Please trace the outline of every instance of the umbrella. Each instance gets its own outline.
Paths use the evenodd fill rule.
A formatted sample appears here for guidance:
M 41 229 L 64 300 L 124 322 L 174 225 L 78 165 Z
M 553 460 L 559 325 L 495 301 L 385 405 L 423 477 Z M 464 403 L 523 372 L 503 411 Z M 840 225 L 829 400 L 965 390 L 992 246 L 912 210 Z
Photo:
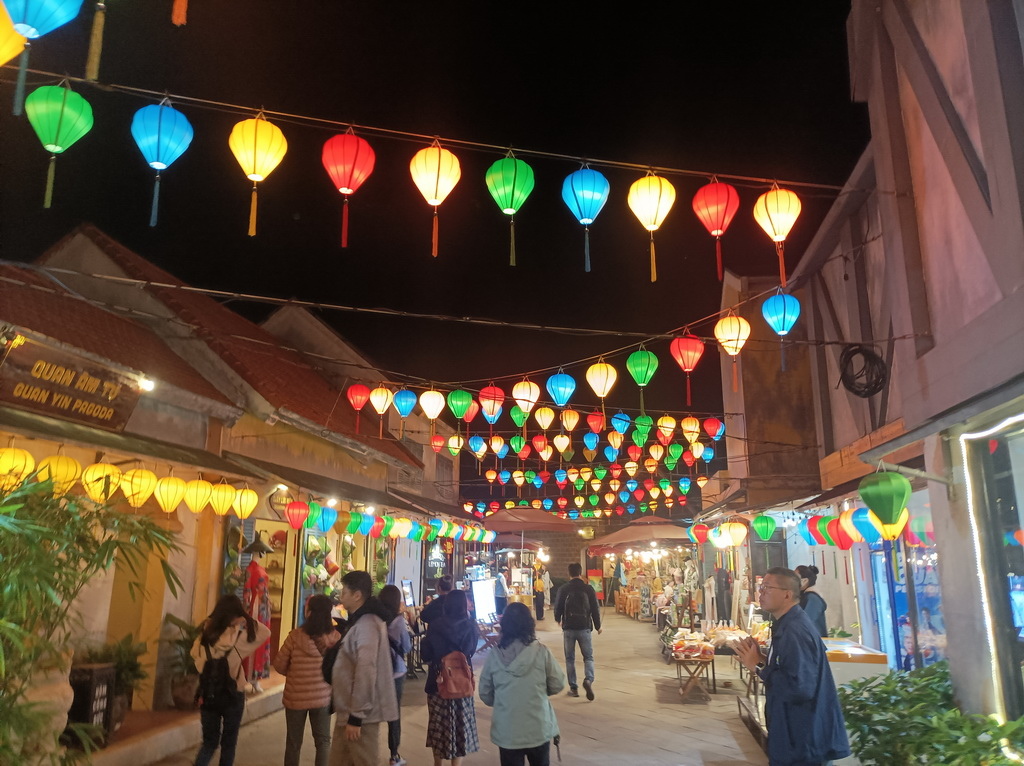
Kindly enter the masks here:
M 676 544 L 693 544 L 684 528 L 668 523 L 648 523 L 631 524 L 596 540 L 592 541 L 589 547 L 592 552 L 599 548 L 609 550 L 613 548 L 661 541 L 670 541 Z
M 499 553 L 503 549 L 509 549 L 520 550 L 524 549 L 537 550 L 545 546 L 542 542 L 532 539 L 528 539 L 508 533 L 510 534 L 499 534 L 494 541 L 494 545 L 499 546 Z
M 559 518 L 541 510 L 523 506 L 500 510 L 483 520 L 484 526 L 488 529 L 499 533 L 506 532 L 524 533 L 528 531 L 574 532 L 576 527 L 571 521 Z

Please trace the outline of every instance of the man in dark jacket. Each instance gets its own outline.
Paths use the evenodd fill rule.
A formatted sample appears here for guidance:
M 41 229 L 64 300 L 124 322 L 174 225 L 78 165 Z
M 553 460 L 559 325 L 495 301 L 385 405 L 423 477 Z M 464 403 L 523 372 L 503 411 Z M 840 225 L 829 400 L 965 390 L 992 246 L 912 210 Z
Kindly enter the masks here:
M 569 688 L 568 696 L 579 697 L 575 664 L 575 647 L 578 642 L 584 662 L 584 677 L 583 686 L 588 700 L 592 701 L 595 697 L 592 686 L 595 678 L 595 670 L 592 643 L 592 630 L 596 629 L 598 634 L 602 632 L 600 610 L 595 591 L 582 577 L 582 567 L 578 562 L 568 565 L 569 582 L 559 588 L 555 601 L 554 612 L 555 621 L 562 626 L 564 650 Z
M 452 591 L 453 587 L 453 578 L 449 575 L 445 575 L 437 579 L 436 585 L 437 597 L 423 608 L 419 616 L 419 620 L 428 624 L 431 620 L 441 616 L 443 606 L 443 602 L 448 593 Z
M 851 755 L 847 735 L 824 645 L 813 624 L 800 607 L 800 577 L 791 570 L 777 566 L 768 571 L 759 590 L 760 606 L 773 617 L 771 648 L 766 658 L 755 641 L 749 637 L 734 647 L 740 661 L 752 672 L 756 672 L 766 687 L 766 718 L 768 729 L 768 753 L 770 766 L 815 766 Z

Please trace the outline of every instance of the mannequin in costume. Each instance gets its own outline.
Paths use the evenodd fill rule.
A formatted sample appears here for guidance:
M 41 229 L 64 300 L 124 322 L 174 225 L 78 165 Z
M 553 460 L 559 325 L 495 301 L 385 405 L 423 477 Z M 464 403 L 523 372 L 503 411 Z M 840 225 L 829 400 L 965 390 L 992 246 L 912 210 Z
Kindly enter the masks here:
M 258 562 L 266 553 L 272 551 L 258 536 L 243 552 L 251 554 L 252 558 L 247 568 L 243 597 L 243 604 L 252 618 L 258 622 L 269 627 L 271 623 L 271 602 L 269 592 L 269 579 L 266 569 Z M 261 692 L 260 679 L 269 677 L 270 659 L 270 648 L 268 640 L 258 648 L 247 660 L 247 674 L 255 694 Z

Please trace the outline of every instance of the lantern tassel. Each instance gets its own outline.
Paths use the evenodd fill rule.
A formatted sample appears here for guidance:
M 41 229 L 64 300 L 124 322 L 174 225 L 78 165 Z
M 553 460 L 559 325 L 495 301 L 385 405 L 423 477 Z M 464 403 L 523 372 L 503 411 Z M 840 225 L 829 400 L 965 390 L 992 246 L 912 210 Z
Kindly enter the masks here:
M 15 94 L 12 114 L 16 116 L 22 116 L 25 97 L 28 64 L 30 49 L 30 43 L 26 41 L 24 48 L 19 59 L 19 67 L 16 82 Z
M 47 209 L 51 208 L 52 199 L 55 176 L 55 165 L 56 155 L 51 153 L 47 174 L 43 207 Z
M 720 282 L 722 282 L 724 277 L 722 255 L 720 237 L 716 237 L 716 250 L 717 270 L 717 274 Z
M 249 219 L 248 236 L 253 237 L 256 235 L 257 205 L 257 186 L 254 181 L 251 197 L 250 214 Z
M 691 390 L 690 377 L 689 373 L 686 374 L 687 386 L 687 407 L 691 406 Z
M 355 433 L 358 434 L 360 433 L 360 414 L 357 410 L 355 421 Z
M 784 242 L 777 242 L 776 247 L 779 261 L 780 279 L 780 283 L 783 288 L 787 287 L 786 271 L 784 259 Z
M 341 238 L 341 248 L 347 248 L 348 244 L 348 236 L 349 216 L 348 199 L 347 194 L 343 199 L 342 221 Z
M 510 266 L 514 267 L 517 265 L 516 260 L 515 240 L 514 217 L 510 218 Z
M 174 0 L 172 8 L 172 15 L 171 19 L 173 24 L 177 26 L 182 26 L 186 24 L 187 18 L 188 0 Z
M 738 389 L 738 374 L 736 362 L 734 357 L 732 367 L 732 391 L 737 393 Z
M 650 281 L 653 283 L 657 281 L 656 259 L 655 246 L 652 232 L 650 243 Z
M 431 255 L 436 258 L 438 254 L 438 218 L 437 207 L 434 208 L 432 235 L 432 246 Z
M 100 60 L 102 52 L 106 7 L 104 2 L 97 2 L 91 33 L 85 73 L 85 79 L 91 81 L 98 81 Z
M 780 361 L 781 371 L 784 372 L 786 371 L 786 358 L 784 341 L 780 337 Z
M 585 254 L 585 272 L 590 274 L 591 268 L 590 250 L 589 233 L 589 227 L 585 227 L 585 246 L 584 250 Z
M 640 388 L 639 394 L 640 404 L 640 411 L 642 415 L 645 415 L 644 394 L 644 389 Z
M 160 180 L 161 176 L 158 172 L 155 177 L 154 188 L 151 206 L 151 211 L 149 223 L 149 227 L 156 227 L 158 218 L 158 209 L 160 186 Z

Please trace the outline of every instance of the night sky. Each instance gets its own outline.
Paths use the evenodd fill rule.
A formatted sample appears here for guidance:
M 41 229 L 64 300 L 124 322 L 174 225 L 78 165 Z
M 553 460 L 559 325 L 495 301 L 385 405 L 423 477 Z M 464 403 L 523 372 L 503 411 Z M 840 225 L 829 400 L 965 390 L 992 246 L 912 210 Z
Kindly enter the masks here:
M 685 169 L 841 185 L 868 142 L 866 108 L 850 102 L 845 31 L 849 3 L 638 3 L 597 8 L 596 3 L 426 3 L 331 0 L 192 0 L 186 27 L 170 25 L 171 0 L 109 0 L 100 81 L 379 128 L 560 154 Z M 95 128 L 58 159 L 53 210 L 41 208 L 48 156 L 24 119 L 10 116 L 14 62 L 3 72 L 0 160 L 0 252 L 5 259 L 30 261 L 80 222 L 91 222 L 148 259 L 194 285 L 371 307 L 620 331 L 663 333 L 718 310 L 713 241 L 692 213 L 689 200 L 706 179 L 666 174 L 679 193 L 675 207 L 657 234 L 659 282 L 648 281 L 648 236 L 625 205 L 626 190 L 642 172 L 600 168 L 612 183 L 611 199 L 591 231 L 593 272 L 583 273 L 583 232 L 560 200 L 561 181 L 580 163 L 523 156 L 536 170 L 537 188 L 516 218 L 518 267 L 508 267 L 508 223 L 483 186 L 484 170 L 501 154 L 451 146 L 462 162 L 462 181 L 440 209 L 440 256 L 430 257 L 431 210 L 410 182 L 407 163 L 424 142 L 359 131 L 377 150 L 377 170 L 351 201 L 350 248 L 338 248 L 341 204 L 319 160 L 323 141 L 341 128 L 315 127 L 272 118 L 289 139 L 289 154 L 260 189 L 259 235 L 246 237 L 250 185 L 226 146 L 231 126 L 252 115 L 176 103 L 196 127 L 193 145 L 163 176 L 159 227 L 147 227 L 153 176 L 128 133 L 132 113 L 153 101 L 85 85 L 74 85 L 94 106 Z M 570 362 L 626 345 L 629 340 L 475 327 L 428 321 L 326 312 L 323 316 L 387 371 L 477 388 L 493 378 L 509 390 L 522 373 L 562 365 L 583 383 L 584 367 Z M 742 207 L 723 242 L 727 267 L 746 275 L 777 273 L 774 248 L 749 214 L 764 185 L 739 186 Z M 31 67 L 81 77 L 94 6 L 87 1 L 78 19 L 33 44 Z M 682 411 L 683 377 L 661 342 L 649 346 L 663 361 L 647 399 L 649 409 Z M 834 197 L 796 188 L 805 208 L 786 248 L 792 269 Z M 715 412 L 722 408 L 717 360 L 711 348 L 694 377 L 695 410 Z M 624 355 L 613 359 L 622 376 L 608 404 L 636 408 L 636 390 L 624 372 Z M 232 307 L 257 320 L 269 309 L 235 302 Z M 576 397 L 584 412 L 596 403 L 587 390 Z M 51 82 L 36 74 L 28 88 Z M 711 323 L 695 330 L 710 336 Z

